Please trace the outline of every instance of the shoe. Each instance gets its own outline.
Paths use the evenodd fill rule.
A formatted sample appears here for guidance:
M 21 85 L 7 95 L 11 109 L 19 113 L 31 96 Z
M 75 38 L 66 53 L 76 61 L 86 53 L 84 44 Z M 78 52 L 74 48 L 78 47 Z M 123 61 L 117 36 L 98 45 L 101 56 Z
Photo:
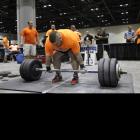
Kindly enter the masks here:
M 79 83 L 79 78 L 73 78 L 71 82 L 72 85 L 75 85 Z
M 62 81 L 63 80 L 62 76 L 58 75 L 56 75 L 52 81 L 52 83 L 57 83 Z

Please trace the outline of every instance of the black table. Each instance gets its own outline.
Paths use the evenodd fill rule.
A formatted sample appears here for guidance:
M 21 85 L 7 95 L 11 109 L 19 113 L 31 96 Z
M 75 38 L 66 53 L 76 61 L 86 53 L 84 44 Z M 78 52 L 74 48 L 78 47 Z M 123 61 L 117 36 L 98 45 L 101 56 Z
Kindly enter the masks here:
M 119 60 L 140 60 L 140 46 L 139 48 L 136 44 L 132 43 L 117 43 L 115 44 L 100 44 L 98 45 L 98 49 L 97 58 L 98 60 L 103 57 L 103 50 L 106 50 L 110 58 L 117 58 Z
M 4 49 L 0 47 L 0 62 L 3 62 L 4 61 L 4 57 L 5 53 Z

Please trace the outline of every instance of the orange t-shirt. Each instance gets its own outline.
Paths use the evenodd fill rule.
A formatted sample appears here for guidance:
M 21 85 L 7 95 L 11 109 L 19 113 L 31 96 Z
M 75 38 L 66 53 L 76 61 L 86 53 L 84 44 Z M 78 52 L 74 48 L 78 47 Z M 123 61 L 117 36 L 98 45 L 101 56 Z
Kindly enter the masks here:
M 2 42 L 5 48 L 9 48 L 9 41 L 7 37 L 3 37 L 3 41 Z
M 23 36 L 25 40 L 24 44 L 25 43 L 26 44 L 31 44 L 35 45 L 37 42 L 38 33 L 36 29 L 35 28 L 29 29 L 29 27 L 27 27 L 23 29 L 21 33 L 21 36 Z
M 75 33 L 79 36 L 78 37 L 79 42 L 81 42 L 81 40 L 82 34 L 80 32 L 76 31 L 73 32 Z
M 136 36 L 140 36 L 140 27 L 136 32 Z M 137 43 L 138 44 L 140 44 L 140 38 L 138 38 Z
M 57 31 L 55 30 L 50 29 L 50 31 L 49 29 L 46 33 L 47 38 L 48 37 L 52 31 Z
M 76 34 L 72 31 L 68 29 L 59 29 L 61 30 L 56 30 L 62 34 L 62 44 L 58 49 L 58 47 L 53 45 L 49 40 L 49 37 L 47 38 L 45 46 L 46 55 L 53 56 L 53 54 L 57 51 L 65 52 L 71 49 L 71 51 L 75 54 L 81 53 L 80 52 L 80 47 L 78 38 Z

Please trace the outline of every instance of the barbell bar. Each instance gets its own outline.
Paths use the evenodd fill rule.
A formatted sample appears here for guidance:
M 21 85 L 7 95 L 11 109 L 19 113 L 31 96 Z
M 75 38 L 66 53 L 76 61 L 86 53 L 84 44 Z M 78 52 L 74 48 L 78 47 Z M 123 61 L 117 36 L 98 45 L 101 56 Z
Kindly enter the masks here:
M 82 73 L 96 73 L 94 74 L 98 73 L 98 71 L 94 71 L 84 70 L 74 70 L 64 69 L 58 70 L 60 69 L 54 69 L 52 70 L 48 73 L 56 72 L 60 72 L 64 73 L 62 72 L 67 73 L 75 73 L 73 72 Z M 42 68 L 38 69 L 40 68 L 36 68 L 36 71 L 42 71 L 42 72 L 47 70 L 44 68 L 40 69 Z
M 87 74 L 86 73 L 96 74 L 100 73 L 98 71 L 86 70 L 76 70 L 62 69 L 54 69 L 49 72 L 50 73 L 56 72 L 60 72 L 64 73 L 62 72 L 67 73 L 74 73 L 75 72 L 80 73 L 84 74 L 83 73 Z M 120 75 L 127 74 L 127 72 L 123 71 L 122 70 L 119 66 L 118 64 L 118 67 L 115 69 L 120 71 L 117 71 L 118 76 L 117 74 L 118 78 Z M 46 68 L 36 68 L 36 71 L 41 71 L 44 72 L 42 71 L 46 72 L 47 71 Z

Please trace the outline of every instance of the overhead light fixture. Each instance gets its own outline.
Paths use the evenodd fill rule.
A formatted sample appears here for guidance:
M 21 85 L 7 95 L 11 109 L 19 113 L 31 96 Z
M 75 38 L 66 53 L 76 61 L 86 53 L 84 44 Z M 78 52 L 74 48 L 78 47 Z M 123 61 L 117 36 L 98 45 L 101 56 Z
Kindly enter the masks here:
M 100 9 L 98 8 L 94 9 L 97 11 Z
M 43 8 L 46 8 L 47 6 L 48 5 L 44 5 Z

